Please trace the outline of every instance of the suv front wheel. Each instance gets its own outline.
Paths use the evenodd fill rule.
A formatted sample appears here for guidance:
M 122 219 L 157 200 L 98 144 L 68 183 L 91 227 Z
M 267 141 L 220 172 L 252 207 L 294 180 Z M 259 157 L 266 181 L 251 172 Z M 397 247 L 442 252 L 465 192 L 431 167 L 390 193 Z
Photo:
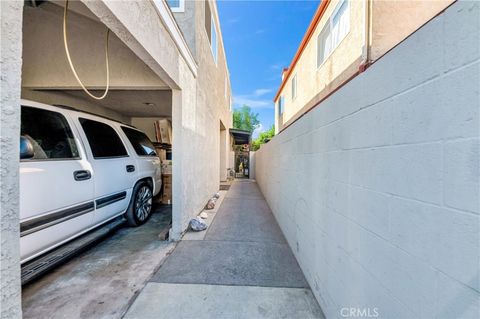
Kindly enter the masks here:
M 133 193 L 129 206 L 125 215 L 129 225 L 134 227 L 139 226 L 145 223 L 151 215 L 152 209 L 153 195 L 151 186 L 145 182 L 141 182 L 136 184 L 133 190 L 132 195 Z

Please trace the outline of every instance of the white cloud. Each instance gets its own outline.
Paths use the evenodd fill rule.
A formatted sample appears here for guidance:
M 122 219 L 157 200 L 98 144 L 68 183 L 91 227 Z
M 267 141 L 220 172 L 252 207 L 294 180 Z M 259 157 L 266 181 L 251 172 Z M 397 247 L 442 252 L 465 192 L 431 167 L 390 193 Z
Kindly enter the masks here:
M 258 127 L 252 132 L 252 139 L 256 139 L 259 135 L 261 133 L 265 131 L 265 129 L 264 129 L 262 124 L 260 123 Z
M 265 32 L 265 30 L 263 29 L 259 29 L 254 32 L 257 34 L 261 34 Z
M 241 95 L 239 96 L 234 96 L 233 100 L 234 106 L 238 106 L 247 105 L 251 107 L 252 108 L 273 108 L 273 103 L 271 100 L 263 99 L 255 99 L 255 98 L 248 95 Z
M 233 103 L 235 107 L 239 107 L 243 105 L 247 105 L 253 108 L 273 108 L 273 102 L 270 98 L 266 98 L 263 96 L 273 91 L 273 89 L 267 88 L 259 88 L 248 94 L 234 96 Z
M 275 70 L 279 70 L 283 67 L 282 66 L 281 64 L 274 64 L 270 66 L 270 69 Z
M 272 89 L 267 89 L 259 88 L 261 89 L 257 89 L 254 91 L 254 95 L 258 97 L 264 95 L 273 91 Z

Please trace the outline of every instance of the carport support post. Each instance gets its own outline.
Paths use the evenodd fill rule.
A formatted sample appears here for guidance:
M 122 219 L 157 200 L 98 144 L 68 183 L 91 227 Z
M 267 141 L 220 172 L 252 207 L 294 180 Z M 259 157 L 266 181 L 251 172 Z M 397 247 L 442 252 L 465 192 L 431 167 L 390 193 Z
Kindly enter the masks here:
M 182 91 L 180 90 L 172 89 L 172 155 L 173 162 L 172 173 L 172 201 L 173 205 L 172 210 L 172 227 L 169 236 L 170 240 L 176 241 L 181 239 L 183 229 L 183 210 L 184 206 L 183 199 L 184 201 L 182 182 L 182 150 L 184 146 L 182 135 Z
M 0 119 L 0 220 L 1 224 L 0 233 L 0 249 L 1 253 L 0 260 L 0 289 L 1 293 L 0 306 L 0 318 L 21 318 L 22 314 L 21 309 L 20 261 L 19 244 L 19 150 L 21 74 L 22 56 L 22 31 L 23 1 L 0 1 L 1 41 L 0 45 L 1 59 L 1 87 L 0 94 L 1 98 Z

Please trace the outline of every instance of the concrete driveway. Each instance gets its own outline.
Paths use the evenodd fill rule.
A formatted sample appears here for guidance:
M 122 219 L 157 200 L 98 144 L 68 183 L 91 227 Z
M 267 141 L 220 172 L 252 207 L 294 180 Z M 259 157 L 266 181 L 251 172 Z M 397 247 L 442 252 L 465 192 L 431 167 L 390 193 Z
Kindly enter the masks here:
M 146 285 L 127 312 L 125 318 L 303 318 L 323 318 L 323 314 L 314 297 L 298 265 L 256 183 L 248 180 L 234 182 L 202 240 L 182 240 L 161 267 Z
M 158 240 L 158 233 L 169 224 L 171 210 L 168 206 L 156 209 L 149 221 L 143 226 L 136 228 L 123 228 L 119 230 L 112 236 L 36 281 L 23 287 L 22 292 L 22 298 L 23 318 L 119 318 L 125 313 L 131 300 L 153 274 L 167 254 L 174 248 L 175 244 Z

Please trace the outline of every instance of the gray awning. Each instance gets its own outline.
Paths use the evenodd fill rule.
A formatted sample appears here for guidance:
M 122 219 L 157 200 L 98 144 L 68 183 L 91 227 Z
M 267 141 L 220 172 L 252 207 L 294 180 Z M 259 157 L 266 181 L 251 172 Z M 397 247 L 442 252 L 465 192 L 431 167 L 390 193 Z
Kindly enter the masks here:
M 235 145 L 250 144 L 251 138 L 251 134 L 249 131 L 237 129 L 230 129 L 230 134 L 232 134 L 234 139 L 234 143 Z

